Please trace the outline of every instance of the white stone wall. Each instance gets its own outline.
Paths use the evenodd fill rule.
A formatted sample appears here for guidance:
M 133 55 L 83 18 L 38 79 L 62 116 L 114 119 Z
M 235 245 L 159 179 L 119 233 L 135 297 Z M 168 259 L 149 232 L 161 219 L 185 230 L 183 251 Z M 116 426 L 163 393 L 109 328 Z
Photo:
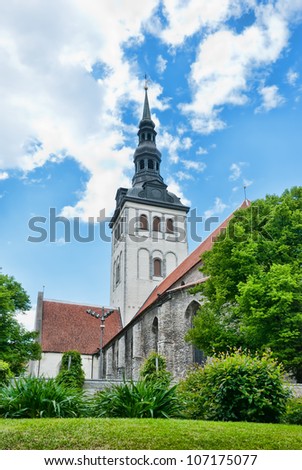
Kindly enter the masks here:
M 112 246 L 111 291 L 110 305 L 120 308 L 124 327 L 134 316 L 155 287 L 183 261 L 188 256 L 188 248 L 186 232 L 186 212 L 175 209 L 168 209 L 126 201 L 122 211 L 113 228 Z M 162 276 L 154 276 L 153 262 L 155 258 L 162 261 Z M 148 222 L 148 230 L 139 229 L 139 218 L 142 214 L 146 215 Z M 174 220 L 175 233 L 167 233 L 166 226 L 168 218 Z M 152 230 L 153 217 L 159 217 L 161 221 L 159 232 Z M 115 239 L 114 234 L 123 217 L 124 223 L 119 240 Z M 118 262 L 120 266 L 120 279 L 117 279 L 117 266 Z
M 56 377 L 59 371 L 63 353 L 55 353 L 47 352 L 42 354 L 42 358 L 38 361 L 31 361 L 29 368 L 29 373 L 32 375 L 41 377 L 52 378 Z M 85 379 L 99 379 L 99 366 L 100 368 L 99 360 L 96 356 L 88 355 L 82 355 L 82 365 L 85 375 Z

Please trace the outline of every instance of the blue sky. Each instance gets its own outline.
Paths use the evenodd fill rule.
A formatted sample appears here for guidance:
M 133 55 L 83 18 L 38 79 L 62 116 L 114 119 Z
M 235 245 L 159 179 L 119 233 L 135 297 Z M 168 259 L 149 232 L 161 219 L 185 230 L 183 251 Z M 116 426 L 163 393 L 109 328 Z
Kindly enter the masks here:
M 142 111 L 144 92 L 144 74 L 148 75 L 150 104 L 158 135 L 157 144 L 162 153 L 162 174 L 171 191 L 175 192 L 204 218 L 214 215 L 222 220 L 242 202 L 246 185 L 248 198 L 253 200 L 301 184 L 302 112 L 301 102 L 302 90 L 302 0 L 187 0 L 148 0 L 144 2 L 103 0 L 57 0 L 52 2 L 11 0 L 0 6 L 0 91 L 1 95 L 0 118 L 0 264 L 3 273 L 15 276 L 29 293 L 34 307 L 38 290 L 45 286 L 45 296 L 49 298 L 104 305 L 109 305 L 110 242 L 102 241 L 98 235 L 99 223 L 95 227 L 94 240 L 86 243 L 75 241 L 72 230 L 71 242 L 64 243 L 63 224 L 58 224 L 55 240 L 51 241 L 48 227 L 51 209 L 71 222 L 78 219 L 82 238 L 87 234 L 89 217 L 96 219 L 102 209 L 109 218 L 114 208 L 116 191 L 120 186 L 129 187 L 133 171 L 133 155 L 137 142 L 137 127 Z M 44 217 L 47 237 L 43 242 L 29 242 L 28 237 L 39 237 L 28 228 L 33 217 Z M 32 311 L 23 322 L 30 328 L 33 317 Z M 196 246 L 196 241 L 189 240 L 190 251 Z

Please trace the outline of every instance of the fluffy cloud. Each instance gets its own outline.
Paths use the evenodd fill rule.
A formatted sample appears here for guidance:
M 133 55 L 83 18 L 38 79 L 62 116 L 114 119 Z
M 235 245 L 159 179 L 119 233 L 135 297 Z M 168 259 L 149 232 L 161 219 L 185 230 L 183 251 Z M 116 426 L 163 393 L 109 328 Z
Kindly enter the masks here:
M 221 198 L 217 197 L 215 199 L 214 205 L 209 209 L 205 211 L 204 215 L 205 219 L 206 219 L 214 215 L 218 215 L 223 213 L 225 209 L 229 207 L 228 205 L 223 202 Z
M 229 180 L 232 181 L 237 181 L 240 177 L 242 172 L 241 167 L 239 164 L 233 163 L 230 168 L 231 173 L 229 177 Z
M 180 158 L 179 153 L 184 150 L 189 150 L 192 145 L 192 140 L 188 137 L 184 137 L 180 138 L 179 136 L 175 136 L 171 134 L 166 130 L 162 130 L 158 137 L 157 141 L 158 143 L 158 147 L 162 150 L 166 149 L 168 153 L 170 161 L 175 164 L 179 162 Z
M 279 90 L 277 86 L 275 85 L 271 85 L 273 86 L 263 86 L 259 91 L 260 94 L 262 98 L 262 104 L 256 110 L 256 112 L 267 112 L 271 110 L 276 108 L 284 103 L 284 98 L 279 94 Z
M 184 166 L 187 170 L 194 170 L 200 173 L 201 173 L 205 170 L 206 166 L 207 165 L 203 162 L 188 160 L 182 160 L 182 162 Z
M 0 172 L 0 180 L 5 180 L 9 178 L 9 174 L 6 172 Z
M 211 30 L 217 27 L 232 16 L 238 16 L 256 4 L 255 0 L 191 0 L 187 1 L 179 0 L 163 0 L 163 9 L 168 23 L 166 27 L 160 31 L 160 35 L 163 40 L 173 46 L 180 46 L 186 38 L 203 29 Z
M 134 0 L 127 2 L 127 8 L 116 7 L 109 1 L 99 2 L 95 0 L 60 0 L 56 2 L 28 2 L 23 5 L 17 0 L 13 0 L 1 6 L 0 29 L 0 92 L 2 97 L 0 123 L 0 169 L 15 168 L 27 172 L 42 165 L 55 154 L 58 161 L 66 155 L 70 155 L 91 174 L 91 178 L 77 206 L 65 208 L 62 212 L 85 217 L 96 215 L 101 206 L 112 210 L 115 188 L 126 182 L 124 172 L 131 164 L 131 150 L 125 145 L 127 129 L 123 124 L 121 114 L 124 104 L 130 100 L 136 103 L 137 114 L 141 112 L 143 93 L 141 85 L 138 81 L 136 67 L 125 59 L 122 46 L 128 41 L 141 42 L 143 38 L 141 28 L 158 2 L 154 0 L 149 0 L 147 9 L 142 7 Z M 155 84 L 150 91 L 153 108 L 165 108 L 158 98 L 162 88 Z M 96 63 L 103 65 L 103 72 L 98 80 L 94 79 L 91 73 Z M 34 147 L 33 142 L 40 143 Z
M 293 69 L 289 69 L 286 76 L 287 81 L 291 86 L 295 86 L 299 77 L 299 74 L 295 71 Z
M 163 55 L 159 55 L 157 58 L 156 63 L 156 68 L 157 72 L 161 75 L 166 70 L 167 64 L 168 61 L 161 56 Z
M 191 67 L 191 85 L 193 97 L 192 103 L 182 104 L 182 111 L 190 116 L 192 126 L 196 131 L 207 133 L 223 128 L 225 124 L 220 117 L 220 112 L 225 105 L 243 105 L 248 101 L 249 81 L 256 69 L 269 64 L 277 60 L 281 52 L 287 44 L 289 35 L 289 28 L 286 17 L 282 16 L 276 5 L 268 4 L 255 7 L 256 20 L 251 26 L 247 27 L 239 34 L 224 27 L 213 33 L 208 35 L 201 41 L 195 63 Z

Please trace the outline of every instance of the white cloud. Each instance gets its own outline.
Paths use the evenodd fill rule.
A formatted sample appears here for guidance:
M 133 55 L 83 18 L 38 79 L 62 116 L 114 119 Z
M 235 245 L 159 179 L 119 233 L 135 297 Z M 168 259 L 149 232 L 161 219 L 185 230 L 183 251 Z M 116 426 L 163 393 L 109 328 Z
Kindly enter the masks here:
M 169 25 L 160 31 L 158 30 L 162 40 L 173 46 L 180 46 L 186 38 L 203 29 L 211 29 L 216 28 L 223 22 L 231 16 L 238 16 L 255 4 L 255 0 L 190 0 L 186 1 L 180 0 L 163 0 L 163 6 L 165 15 Z
M 287 81 L 291 86 L 295 86 L 299 77 L 299 74 L 295 71 L 293 69 L 289 69 L 286 76 Z
M 183 193 L 181 189 L 179 184 L 176 182 L 174 178 L 170 177 L 168 177 L 167 180 L 168 190 L 173 193 L 177 195 L 181 200 L 181 201 L 184 205 L 189 206 L 191 205 L 191 201 L 186 198 Z
M 203 162 L 198 161 L 186 160 L 181 160 L 184 166 L 187 170 L 194 170 L 200 173 L 201 173 L 205 170 L 207 165 Z
M 267 112 L 278 107 L 284 103 L 284 98 L 279 94 L 279 90 L 277 86 L 275 85 L 271 85 L 273 86 L 263 86 L 260 90 L 259 88 L 259 92 L 262 98 L 262 104 L 254 111 L 259 112 Z
M 9 178 L 9 174 L 6 172 L 0 172 L 0 180 L 5 180 Z
M 199 147 L 196 152 L 197 155 L 204 155 L 208 154 L 208 153 L 207 149 L 203 148 L 204 147 Z
M 130 100 L 136 102 L 137 116 L 139 120 L 143 98 L 142 83 L 138 82 L 136 64 L 127 62 L 122 47 L 129 41 L 140 43 L 143 38 L 141 29 L 154 7 L 158 4 L 158 0 L 149 0 L 147 9 L 134 0 L 127 1 L 127 8 L 115 8 L 110 1 L 86 0 L 60 0 L 53 2 L 30 2 L 23 4 L 16 0 L 12 0 L 1 7 L 0 28 L 0 92 L 2 97 L 0 114 L 0 166 L 3 170 L 13 168 L 28 172 L 44 164 L 54 154 L 59 155 L 59 162 L 66 155 L 72 155 L 78 163 L 92 175 L 76 207 L 65 208 L 62 212 L 85 217 L 97 215 L 100 208 L 113 209 L 115 189 L 127 182 L 123 171 L 131 166 L 132 151 L 125 144 L 126 129 L 121 120 L 122 107 Z M 149 92 L 153 108 L 164 109 L 168 105 L 159 100 L 161 87 L 154 83 Z M 97 82 L 89 73 L 95 63 L 102 63 L 106 72 Z M 37 139 L 41 144 L 34 152 L 26 153 L 24 147 L 29 138 Z
M 181 138 L 177 136 L 171 135 L 167 130 L 162 130 L 158 136 L 157 140 L 158 146 L 161 150 L 166 149 L 168 153 L 170 161 L 173 163 L 178 163 L 180 159 L 180 153 L 183 151 L 188 150 L 192 147 L 192 142 L 189 137 L 185 137 Z
M 253 7 L 255 15 L 255 22 L 238 33 L 219 23 L 212 31 L 202 37 L 197 53 L 195 62 L 191 65 L 190 80 L 192 95 L 192 102 L 181 104 L 181 109 L 190 119 L 192 128 L 197 132 L 207 134 L 224 128 L 226 124 L 220 116 L 225 105 L 242 106 L 248 102 L 250 88 L 256 72 L 264 67 L 273 63 L 278 59 L 288 43 L 290 32 L 290 26 L 289 21 L 293 21 L 294 15 L 302 12 L 302 1 L 296 1 L 290 8 L 290 14 L 285 7 L 285 3 L 280 0 L 274 3 L 270 2 L 266 4 L 255 2 L 237 2 L 237 9 L 233 10 L 227 2 L 223 2 L 224 15 L 235 15 L 237 10 L 244 7 Z M 275 106 L 281 104 L 281 98 L 275 94 L 276 101 L 271 100 L 271 104 Z
M 176 174 L 177 178 L 181 181 L 186 180 L 192 180 L 194 179 L 192 175 L 188 173 L 182 171 L 178 171 Z
M 229 177 L 230 182 L 231 181 L 235 181 L 239 179 L 241 175 L 242 172 L 240 164 L 233 163 L 230 168 L 231 173 Z
M 157 58 L 156 63 L 156 69 L 159 75 L 163 74 L 166 69 L 168 61 L 161 56 L 163 55 L 159 55 Z
M 206 219 L 214 215 L 217 215 L 223 213 L 225 209 L 229 207 L 228 205 L 223 202 L 221 198 L 217 197 L 216 196 L 215 201 L 213 207 L 205 211 L 204 215 L 205 219 Z

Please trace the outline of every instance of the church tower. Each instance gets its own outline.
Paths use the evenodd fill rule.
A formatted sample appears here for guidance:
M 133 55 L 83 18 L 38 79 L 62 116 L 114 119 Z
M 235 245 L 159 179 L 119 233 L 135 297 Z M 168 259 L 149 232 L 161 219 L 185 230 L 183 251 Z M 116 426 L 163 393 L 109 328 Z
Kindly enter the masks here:
M 123 326 L 129 323 L 155 287 L 187 257 L 188 251 L 186 228 L 186 215 L 189 208 L 183 205 L 177 196 L 167 191 L 167 187 L 160 173 L 161 154 L 156 145 L 156 136 L 155 125 L 151 118 L 148 96 L 148 87 L 145 83 L 145 94 L 142 118 L 139 124 L 138 139 L 138 145 L 134 153 L 134 167 L 135 171 L 132 181 L 132 188 L 119 188 L 116 195 L 116 208 L 110 223 L 112 230 L 111 285 L 110 305 L 120 308 Z

